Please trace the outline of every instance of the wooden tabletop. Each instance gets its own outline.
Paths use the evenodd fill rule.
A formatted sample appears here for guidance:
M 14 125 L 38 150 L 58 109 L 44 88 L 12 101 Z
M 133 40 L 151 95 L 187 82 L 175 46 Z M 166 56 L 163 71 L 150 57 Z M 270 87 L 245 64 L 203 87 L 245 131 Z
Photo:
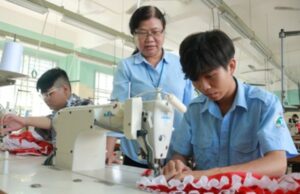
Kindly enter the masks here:
M 297 156 L 292 158 L 290 158 L 288 159 L 288 163 L 300 163 L 300 155 Z
M 295 141 L 300 140 L 300 135 L 298 134 L 293 136 L 292 137 L 292 138 L 294 141 L 297 140 Z

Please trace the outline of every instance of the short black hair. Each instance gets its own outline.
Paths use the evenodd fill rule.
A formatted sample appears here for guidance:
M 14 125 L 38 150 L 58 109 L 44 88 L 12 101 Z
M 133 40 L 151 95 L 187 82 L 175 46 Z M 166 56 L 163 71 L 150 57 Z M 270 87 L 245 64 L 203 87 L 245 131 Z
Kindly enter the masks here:
M 129 24 L 130 32 L 132 35 L 134 34 L 136 29 L 139 27 L 141 22 L 149 19 L 154 17 L 155 18 L 159 19 L 161 22 L 164 30 L 166 25 L 166 21 L 165 16 L 157 7 L 153 6 L 142 6 L 135 10 L 135 11 L 131 17 L 130 20 Z
M 209 72 L 221 66 L 225 69 L 227 69 L 228 62 L 234 57 L 235 51 L 233 43 L 231 39 L 223 32 L 219 30 L 214 30 L 192 34 L 188 36 L 184 39 L 180 45 L 179 53 L 180 55 L 180 60 L 182 67 L 183 72 L 185 73 L 185 77 L 193 81 L 198 81 L 199 76 Z
M 66 84 L 71 88 L 70 82 L 67 73 L 62 69 L 58 68 L 54 68 L 47 71 L 38 79 L 36 87 L 37 91 L 41 91 L 39 92 L 44 93 L 46 92 L 52 87 L 56 84 L 60 84 L 64 83 Z M 60 81 L 59 83 L 57 82 Z

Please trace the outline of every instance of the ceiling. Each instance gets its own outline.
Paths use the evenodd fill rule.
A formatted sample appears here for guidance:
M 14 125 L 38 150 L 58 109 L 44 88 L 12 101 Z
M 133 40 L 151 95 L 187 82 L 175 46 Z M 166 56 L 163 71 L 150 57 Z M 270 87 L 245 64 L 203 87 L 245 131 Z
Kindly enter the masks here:
M 93 49 L 121 58 L 129 56 L 133 49 L 128 26 L 128 22 L 131 14 L 138 5 L 155 5 L 166 13 L 167 23 L 165 46 L 166 49 L 177 53 L 180 42 L 190 33 L 218 28 L 226 32 L 234 41 L 236 48 L 236 58 L 238 62 L 237 77 L 247 82 L 255 84 L 263 84 L 268 90 L 280 90 L 283 83 L 285 89 L 297 89 L 300 81 L 300 70 L 299 66 L 300 56 L 300 36 L 291 36 L 283 38 L 284 83 L 281 79 L 281 40 L 279 36 L 280 29 L 287 31 L 300 31 L 300 0 L 225 0 L 221 1 L 217 0 L 105 0 L 26 0 L 48 7 L 50 11 L 44 14 L 40 14 L 12 3 L 8 0 L 1 3 L 0 8 L 0 21 L 73 43 L 78 47 Z M 103 31 L 102 35 L 91 33 L 85 29 L 68 24 L 62 18 L 67 15 L 80 21 Z M 236 30 L 237 26 L 248 32 L 248 37 L 241 33 L 241 29 Z M 263 46 L 263 52 L 252 44 L 257 43 Z M 228 14 L 234 19 L 233 23 L 225 19 Z

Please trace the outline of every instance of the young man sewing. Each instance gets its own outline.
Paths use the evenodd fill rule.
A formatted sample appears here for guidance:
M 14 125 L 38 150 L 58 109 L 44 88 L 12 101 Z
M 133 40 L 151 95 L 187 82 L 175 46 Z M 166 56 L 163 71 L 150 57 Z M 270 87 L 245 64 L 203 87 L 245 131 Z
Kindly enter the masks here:
M 198 33 L 193 34 L 184 39 L 180 46 L 180 53 L 182 68 L 186 77 L 192 81 L 195 88 L 199 90 L 202 94 L 191 102 L 185 114 L 180 127 L 175 133 L 175 141 L 171 143 L 176 153 L 163 169 L 163 173 L 167 179 L 175 178 L 182 179 L 187 175 L 193 175 L 196 179 L 204 175 L 208 176 L 221 173 L 237 171 L 240 172 L 252 172 L 270 176 L 279 176 L 285 173 L 287 165 L 287 154 L 298 154 L 294 145 L 283 117 L 283 112 L 281 104 L 276 96 L 266 91 L 243 83 L 237 80 L 233 75 L 236 68 L 236 61 L 234 57 L 235 49 L 232 41 L 224 32 L 216 30 Z M 194 158 L 195 170 L 191 170 L 187 165 L 187 158 Z
M 5 115 L 1 118 L 1 122 L 3 126 L 7 126 L 3 129 L 5 133 L 9 131 L 14 131 L 30 126 L 34 127 L 33 135 L 38 138 L 38 139 L 55 143 L 55 131 L 52 126 L 52 119 L 56 112 L 63 108 L 72 106 L 87 105 L 93 103 L 88 99 L 82 99 L 76 95 L 72 94 L 71 85 L 68 77 L 66 72 L 59 68 L 54 68 L 47 71 L 39 78 L 37 82 L 36 89 L 40 92 L 42 97 L 44 101 L 53 112 L 49 116 L 31 117 L 23 117 L 12 114 Z

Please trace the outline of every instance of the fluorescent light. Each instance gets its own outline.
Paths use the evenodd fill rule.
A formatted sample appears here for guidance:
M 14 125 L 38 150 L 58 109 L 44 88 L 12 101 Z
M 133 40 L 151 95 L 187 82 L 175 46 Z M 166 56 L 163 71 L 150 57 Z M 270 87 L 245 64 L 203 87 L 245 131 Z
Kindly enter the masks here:
M 230 14 L 226 12 L 222 12 L 224 13 L 221 13 L 221 17 L 225 20 L 231 25 L 233 29 L 237 31 L 239 34 L 245 38 L 252 39 L 254 35 L 253 31 L 249 29 L 248 30 L 245 25 L 245 27 L 242 27 L 241 23 L 243 22 L 238 22 L 238 20 L 240 20 L 237 16 L 233 16 Z
M 268 59 L 272 57 L 272 52 L 260 41 L 256 40 L 252 40 L 250 43 L 257 51 L 261 53 Z
M 48 8 L 44 7 L 41 5 L 31 2 L 27 0 L 6 0 L 8 1 L 15 4 L 20 6 L 31 10 L 38 13 L 43 14 L 47 13 L 48 12 Z
M 110 40 L 114 40 L 115 38 L 116 37 L 112 35 L 104 32 L 99 29 L 93 27 L 85 23 L 84 23 L 72 18 L 65 15 L 64 15 L 61 21 L 65 23 L 73 26 L 87 31 L 95 34 Z
M 216 7 L 217 5 L 214 3 L 210 1 L 204 0 L 201 1 L 210 8 L 212 9 Z

